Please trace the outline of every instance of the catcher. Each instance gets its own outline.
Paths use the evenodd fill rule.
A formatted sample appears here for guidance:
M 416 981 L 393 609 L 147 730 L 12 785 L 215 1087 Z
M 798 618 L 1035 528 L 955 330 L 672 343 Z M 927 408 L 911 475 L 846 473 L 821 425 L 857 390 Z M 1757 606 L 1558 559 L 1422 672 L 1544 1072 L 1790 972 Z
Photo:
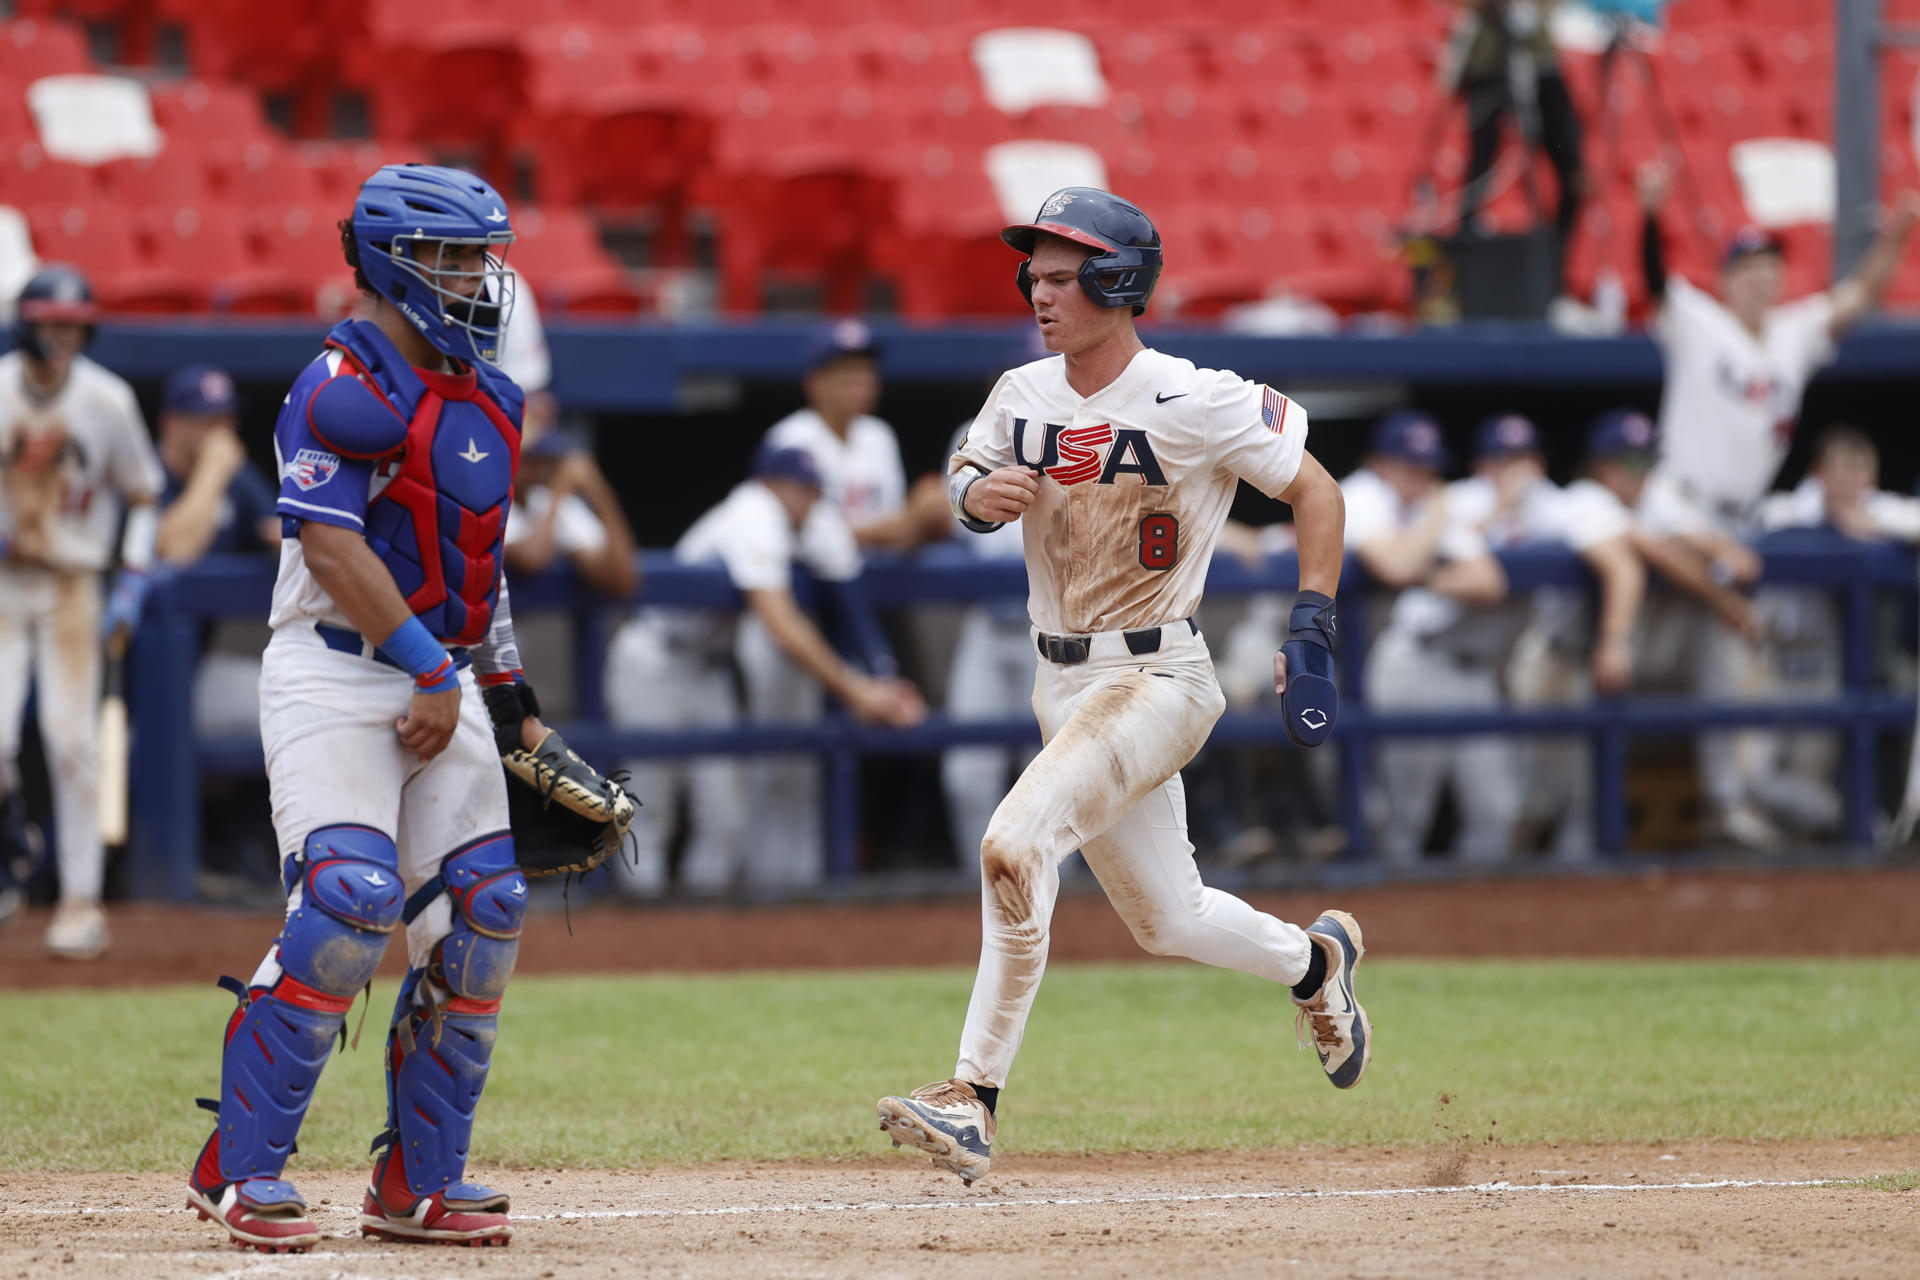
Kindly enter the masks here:
M 520 445 L 521 391 L 492 367 L 511 307 L 512 279 L 501 258 L 514 235 L 502 200 L 485 182 L 455 169 L 389 165 L 366 181 L 342 230 L 343 250 L 361 288 L 376 300 L 372 319 L 342 322 L 287 396 L 276 427 L 284 541 L 261 677 L 262 733 L 289 903 L 284 926 L 248 985 L 221 979 L 240 998 L 224 1039 L 217 1125 L 190 1172 L 188 1202 L 242 1245 L 269 1252 L 310 1250 L 320 1237 L 297 1190 L 282 1175 L 320 1072 L 355 996 L 369 983 L 395 929 L 404 925 L 408 960 L 385 1051 L 388 1108 L 360 1221 L 363 1234 L 395 1241 L 506 1245 L 511 1235 L 506 1194 L 464 1180 L 475 1110 L 487 1078 L 502 997 L 515 963 L 530 874 L 587 868 L 616 849 L 635 808 L 622 789 L 592 772 L 544 724 L 521 674 L 504 577 L 502 543 Z M 508 793 L 524 796 L 517 818 Z

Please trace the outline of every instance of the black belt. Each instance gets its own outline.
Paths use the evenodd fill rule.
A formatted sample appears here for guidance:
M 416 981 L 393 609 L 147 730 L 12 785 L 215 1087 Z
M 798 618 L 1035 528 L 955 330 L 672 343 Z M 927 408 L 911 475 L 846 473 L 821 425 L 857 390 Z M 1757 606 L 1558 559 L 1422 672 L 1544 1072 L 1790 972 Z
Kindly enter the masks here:
M 398 670 L 406 670 L 375 646 L 369 644 L 358 631 L 315 622 L 315 630 L 329 649 L 364 657 L 370 657 L 375 661 Z M 467 648 L 453 648 L 448 651 L 456 669 L 465 669 L 471 665 L 471 655 Z
M 1037 649 L 1041 656 L 1058 665 L 1075 665 L 1087 661 L 1090 656 L 1092 635 L 1050 635 L 1042 633 L 1036 636 Z M 1147 628 L 1123 632 L 1123 638 L 1130 653 L 1136 656 L 1154 653 L 1161 649 L 1163 626 Z M 1197 634 L 1197 626 L 1191 618 L 1183 620 L 1193 634 Z

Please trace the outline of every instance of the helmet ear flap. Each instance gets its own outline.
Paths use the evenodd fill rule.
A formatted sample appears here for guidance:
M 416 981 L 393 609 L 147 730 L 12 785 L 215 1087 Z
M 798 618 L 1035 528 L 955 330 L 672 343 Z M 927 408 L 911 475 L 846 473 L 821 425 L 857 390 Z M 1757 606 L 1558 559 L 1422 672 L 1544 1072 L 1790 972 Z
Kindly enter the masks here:
M 1030 308 L 1034 281 L 1030 269 L 1030 258 L 1021 261 L 1017 270 L 1016 283 L 1023 298 Z

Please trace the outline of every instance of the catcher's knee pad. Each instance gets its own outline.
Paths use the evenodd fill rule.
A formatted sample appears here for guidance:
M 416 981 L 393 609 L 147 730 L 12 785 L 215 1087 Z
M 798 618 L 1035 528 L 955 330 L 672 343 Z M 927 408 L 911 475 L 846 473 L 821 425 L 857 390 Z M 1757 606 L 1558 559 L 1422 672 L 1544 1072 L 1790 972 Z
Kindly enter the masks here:
M 433 949 L 427 968 L 411 971 L 401 990 L 388 1047 L 389 1120 L 383 1140 L 389 1149 L 376 1176 L 385 1203 L 393 1210 L 392 1193 L 401 1190 L 415 1196 L 431 1195 L 458 1181 L 464 1172 L 474 1112 L 488 1074 L 501 996 L 512 974 L 526 902 L 526 883 L 514 860 L 511 836 L 500 834 L 477 841 L 448 856 L 437 879 L 414 895 L 407 914 L 416 916 L 443 890 L 453 905 L 452 929 Z
M 449 854 L 443 861 L 440 873 L 414 894 L 407 904 L 406 917 L 410 924 L 443 891 L 452 906 L 451 930 L 434 946 L 428 965 L 428 979 L 455 997 L 476 1001 L 499 1000 L 511 977 L 527 902 L 527 883 L 515 860 L 511 834 L 499 833 L 483 837 Z
M 301 852 L 288 859 L 284 874 L 290 896 L 297 886 L 301 892 L 301 905 L 289 913 L 279 941 L 280 963 L 285 973 L 319 992 L 349 997 L 371 979 L 406 903 L 397 869 L 398 857 L 394 842 L 378 830 L 361 826 L 322 827 L 311 834 Z

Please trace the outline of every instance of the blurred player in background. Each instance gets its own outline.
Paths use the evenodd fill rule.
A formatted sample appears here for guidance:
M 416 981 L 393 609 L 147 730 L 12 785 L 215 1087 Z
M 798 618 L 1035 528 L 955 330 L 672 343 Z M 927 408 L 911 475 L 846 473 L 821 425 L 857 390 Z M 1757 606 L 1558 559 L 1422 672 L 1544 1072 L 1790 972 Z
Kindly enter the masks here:
M 249 983 L 221 980 L 240 999 L 225 1034 L 216 1125 L 189 1173 L 189 1202 L 241 1245 L 269 1252 L 309 1250 L 320 1236 L 299 1193 L 282 1177 L 318 1078 L 353 999 L 371 979 L 394 929 L 405 926 L 408 962 L 385 1047 L 387 1114 L 358 1225 L 365 1236 L 440 1245 L 502 1243 L 512 1235 L 506 1194 L 464 1181 L 476 1105 L 487 1081 L 501 1002 L 516 956 L 528 888 L 515 860 L 501 754 L 546 737 L 521 673 L 504 576 L 502 541 L 520 444 L 521 392 L 491 365 L 512 308 L 512 280 L 500 257 L 514 236 L 503 200 L 484 182 L 457 169 L 393 164 L 367 178 L 341 231 L 343 251 L 374 317 L 340 323 L 286 397 L 275 431 L 283 478 L 277 505 L 285 533 L 261 681 L 261 727 L 288 900 L 285 924 Z
M 1486 420 L 1476 434 L 1473 476 L 1448 486 L 1445 496 L 1448 526 L 1442 542 L 1450 561 L 1434 571 L 1427 588 L 1408 591 L 1397 602 L 1368 669 L 1368 695 L 1385 709 L 1488 709 L 1502 705 L 1502 673 L 1535 612 L 1534 598 L 1507 594 L 1505 573 L 1491 552 L 1541 540 L 1564 542 L 1587 562 L 1600 582 L 1601 622 L 1590 660 L 1600 688 L 1623 689 L 1631 676 L 1631 636 L 1644 588 L 1644 571 L 1627 538 L 1630 523 L 1617 503 L 1595 502 L 1585 489 L 1571 498 L 1547 478 L 1537 430 L 1528 419 L 1511 413 Z M 1462 862 L 1483 863 L 1504 860 L 1511 852 L 1524 794 L 1521 747 L 1512 739 L 1491 734 L 1395 743 L 1380 749 L 1380 772 L 1389 807 L 1381 844 L 1388 861 L 1403 866 L 1418 862 L 1442 787 L 1450 780 L 1461 817 L 1454 848 Z
M 636 541 L 614 488 L 600 469 L 591 452 L 574 444 L 559 428 L 552 397 L 542 395 L 538 408 L 530 400 L 525 442 L 515 486 L 515 519 L 509 522 L 506 545 L 507 565 L 516 576 L 533 576 L 544 572 L 564 557 L 587 588 L 612 600 L 629 600 L 640 585 Z
M 1645 591 L 1644 543 L 1632 514 L 1657 448 L 1656 430 L 1647 415 L 1624 407 L 1601 414 L 1589 427 L 1582 474 L 1561 492 L 1557 530 L 1546 533 L 1574 546 L 1600 584 L 1600 610 L 1595 615 L 1586 588 L 1544 588 L 1533 593 L 1532 620 L 1507 665 L 1507 694 L 1516 707 L 1581 705 L 1598 693 L 1624 693 L 1632 678 L 1633 644 Z M 1586 737 L 1528 738 L 1523 747 L 1522 847 L 1543 841 L 1554 860 L 1572 864 L 1590 859 L 1594 850 L 1591 755 Z
M 820 470 L 826 500 L 839 509 L 861 547 L 909 548 L 918 541 L 905 517 L 907 482 L 896 435 L 890 424 L 873 415 L 880 397 L 879 349 L 865 323 L 850 319 L 838 322 L 813 345 L 803 383 L 806 404 L 774 424 L 765 435 L 765 444 L 806 450 Z
M 693 524 L 675 546 L 675 558 L 688 564 L 721 564 L 744 599 L 746 620 L 709 610 L 643 609 L 618 632 L 609 650 L 609 711 L 615 725 L 628 728 L 689 729 L 729 727 L 740 719 L 732 669 L 736 631 L 755 624 L 794 672 L 778 706 L 806 700 L 817 714 L 822 689 L 833 695 L 861 722 L 907 726 L 923 720 L 926 706 L 916 688 L 888 674 L 869 673 L 842 659 L 793 595 L 794 566 L 805 565 L 828 592 L 840 594 L 854 632 L 867 638 L 868 666 L 886 666 L 878 625 L 852 587 L 862 570 L 858 547 L 838 508 L 822 498 L 823 478 L 809 452 L 767 441 L 756 454 L 752 476 Z M 649 897 L 665 890 L 667 828 L 681 776 L 689 788 L 690 832 L 680 875 L 683 888 L 700 894 L 723 892 L 740 876 L 750 891 L 788 890 L 816 885 L 824 873 L 817 772 L 812 762 L 740 765 L 732 756 L 710 756 L 681 765 L 635 759 L 629 763 L 636 790 L 648 800 L 632 828 L 638 847 L 633 866 L 615 865 L 614 875 L 627 892 Z M 749 718 L 775 720 L 784 718 L 757 695 L 749 677 Z M 785 785 L 794 774 L 804 775 L 801 787 Z
M 1756 534 L 1759 507 L 1790 447 L 1807 382 L 1833 354 L 1835 342 L 1876 307 L 1891 282 L 1920 207 L 1920 195 L 1905 193 L 1857 267 L 1829 290 L 1789 303 L 1781 301 L 1785 281 L 1782 243 L 1763 228 L 1743 227 L 1729 239 L 1722 256 L 1718 299 L 1678 276 L 1667 275 L 1659 216 L 1668 194 L 1667 175 L 1651 165 L 1639 177 L 1644 215 L 1642 264 L 1649 296 L 1660 305 L 1656 328 L 1667 372 L 1659 419 L 1660 459 L 1648 479 L 1639 514 L 1648 534 L 1684 539 L 1706 556 L 1720 582 L 1744 587 L 1758 578 L 1760 559 L 1741 541 Z M 1644 670 L 1681 669 L 1697 697 L 1722 701 L 1745 694 L 1760 663 L 1747 641 L 1686 600 L 1669 599 L 1650 613 Z M 1781 835 L 1744 790 L 1732 734 L 1701 734 L 1698 746 L 1701 778 L 1715 835 L 1746 846 L 1777 845 Z
M 13 350 L 0 358 L 0 796 L 0 804 L 17 815 L 22 720 L 29 681 L 37 692 L 40 733 L 49 761 L 61 896 L 44 942 L 54 956 L 89 960 L 105 952 L 110 938 L 101 904 L 105 857 L 98 826 L 99 770 L 97 738 L 102 636 L 130 635 L 137 622 L 154 553 L 162 470 L 130 386 L 83 354 L 94 333 L 96 310 L 88 281 L 72 267 L 50 264 L 28 280 L 17 302 Z M 102 612 L 102 578 L 118 563 L 118 573 Z
M 159 456 L 165 475 L 157 537 L 157 558 L 170 566 L 186 568 L 208 554 L 277 551 L 281 538 L 276 489 L 249 461 L 238 431 L 239 400 L 231 376 L 213 365 L 189 365 L 173 372 L 162 389 Z M 259 656 L 211 651 L 204 644 L 195 677 L 194 712 L 196 732 L 217 735 L 256 731 L 259 720 Z
M 1353 970 L 1364 950 L 1358 924 L 1344 912 L 1327 911 L 1303 931 L 1202 883 L 1188 838 L 1180 770 L 1202 745 L 1225 704 L 1193 616 L 1221 527 L 1241 478 L 1293 506 L 1300 533 L 1300 586 L 1290 640 L 1274 660 L 1276 685 L 1287 690 L 1286 725 L 1297 743 L 1316 746 L 1333 728 L 1333 598 L 1341 568 L 1341 497 L 1337 485 L 1305 450 L 1306 414 L 1270 388 L 1146 349 L 1134 329 L 1161 271 L 1160 236 L 1139 207 L 1097 188 L 1066 188 L 1048 197 L 1035 222 L 1005 228 L 1001 238 L 1025 256 L 1017 278 L 1048 349 L 1062 354 L 1005 373 L 950 464 L 953 515 L 980 534 L 1018 520 L 1024 531 L 1039 668 L 1033 699 L 1046 744 L 996 811 L 982 845 L 983 951 L 953 1077 L 877 1103 L 882 1129 L 970 1183 L 989 1171 L 995 1111 L 1044 970 L 1060 863 L 1078 848 L 1143 947 L 1241 970 L 1288 986 L 1331 1082 L 1344 1089 L 1359 1083 L 1370 1047 L 1365 1015 L 1353 997 Z
M 1766 532 L 1821 528 L 1864 542 L 1920 543 L 1920 499 L 1879 489 L 1879 453 L 1871 439 L 1853 427 L 1839 425 L 1825 428 L 1815 440 L 1808 475 L 1790 492 L 1769 494 L 1762 504 L 1761 523 Z M 1740 763 L 1747 791 L 1776 823 L 1800 836 L 1831 837 L 1841 832 L 1844 806 L 1834 781 L 1840 757 L 1840 736 L 1832 730 L 1817 730 L 1749 731 L 1741 737 Z M 1767 635 L 1766 673 L 1772 680 L 1767 695 L 1790 701 L 1831 701 L 1842 689 L 1844 668 L 1841 620 L 1833 593 L 1814 587 L 1767 586 L 1756 595 L 1754 604 Z
M 949 670 L 945 712 L 956 722 L 1022 719 L 1032 715 L 1031 696 L 1038 659 L 1023 597 L 982 601 L 968 607 L 962 619 Z M 950 748 L 941 758 L 941 772 L 951 834 L 960 868 L 977 870 L 979 849 L 993 814 L 1009 789 L 1013 766 L 1030 760 L 1033 750 L 991 745 Z M 983 562 L 1024 561 L 1023 540 L 1018 524 L 1007 524 L 997 530 L 966 539 L 964 545 Z M 957 431 L 948 452 L 958 453 L 972 422 Z M 942 510 L 949 528 L 955 525 L 943 502 Z

